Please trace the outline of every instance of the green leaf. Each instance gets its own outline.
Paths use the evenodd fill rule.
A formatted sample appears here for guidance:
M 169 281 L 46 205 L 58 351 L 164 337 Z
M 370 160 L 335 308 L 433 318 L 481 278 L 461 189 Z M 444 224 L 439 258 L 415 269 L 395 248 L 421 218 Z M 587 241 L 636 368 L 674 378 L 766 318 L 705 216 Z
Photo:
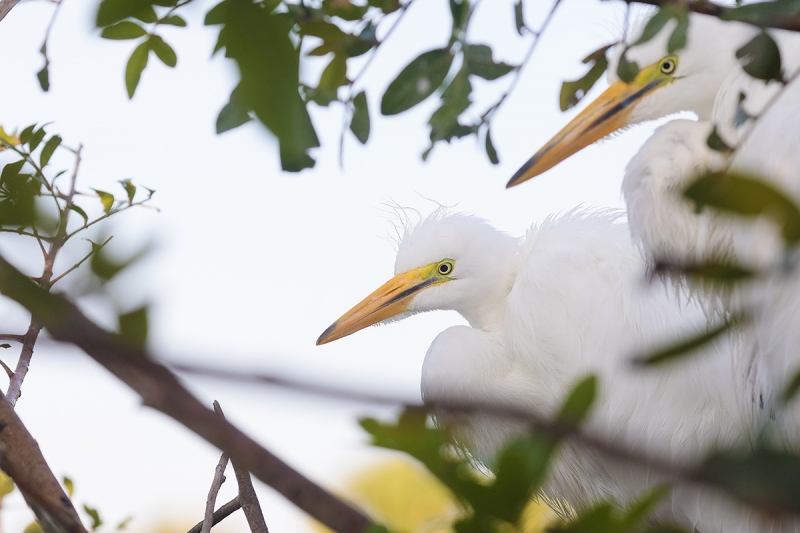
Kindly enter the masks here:
M 606 51 L 613 45 L 607 45 L 593 52 L 582 60 L 584 64 L 592 63 L 590 70 L 580 79 L 573 81 L 563 82 L 559 100 L 561 110 L 565 111 L 578 104 L 580 101 L 589 91 L 606 70 L 608 63 L 606 56 Z
M 716 340 L 716 339 L 744 321 L 744 317 L 740 316 L 734 316 L 724 321 L 719 325 L 687 339 L 682 339 L 673 344 L 661 348 L 649 354 L 643 356 L 635 357 L 632 361 L 635 365 L 644 366 L 650 366 L 663 363 L 669 361 L 688 355 Z
M 783 81 L 783 76 L 780 51 L 777 44 L 771 36 L 764 31 L 755 37 L 736 52 L 736 56 L 739 60 L 746 73 L 755 78 L 767 81 L 774 80 Z
M 181 17 L 177 15 L 171 15 L 159 20 L 159 24 L 163 24 L 170 25 L 178 27 L 186 27 L 187 25 L 186 21 Z
M 376 7 L 381 9 L 384 14 L 388 14 L 400 9 L 401 5 L 399 0 L 367 0 L 368 5 L 372 7 Z
M 152 6 L 148 6 L 133 15 L 133 17 L 145 23 L 153 23 L 157 22 L 158 18 L 156 12 Z
M 87 515 L 91 518 L 92 522 L 91 528 L 93 532 L 98 529 L 103 523 L 102 519 L 101 519 L 97 510 L 84 505 L 83 508 Z
M 33 132 L 27 144 L 32 152 L 36 149 L 44 138 L 46 133 L 43 126 L 37 130 Z
M 370 119 L 367 99 L 364 90 L 353 98 L 354 112 L 350 125 L 350 129 L 361 144 L 366 144 L 370 133 Z
M 46 142 L 41 152 L 40 157 L 40 166 L 45 167 L 49 162 L 53 154 L 56 149 L 62 142 L 62 138 L 58 135 L 54 135 Z
M 443 140 L 449 141 L 454 137 L 458 138 L 468 135 L 477 131 L 477 126 L 464 126 L 458 120 L 462 112 L 468 108 L 471 102 L 470 97 L 472 88 L 465 65 L 451 81 L 442 94 L 440 107 L 434 112 L 429 120 L 430 130 L 430 139 L 432 143 Z
M 594 402 L 597 391 L 597 378 L 593 374 L 585 378 L 574 385 L 560 411 L 559 418 L 566 423 L 572 425 L 577 425 L 583 422 L 586 418 Z
M 760 2 L 743 5 L 723 11 L 720 16 L 722 20 L 746 22 L 760 26 L 768 27 L 784 21 L 780 20 L 787 16 L 796 16 L 800 8 L 800 2 L 797 0 L 779 0 L 773 1 Z
M 785 389 L 782 395 L 782 402 L 787 403 L 793 399 L 800 390 L 800 371 L 797 371 L 791 379 Z
M 2 343 L 4 344 L 0 344 L 0 348 L 6 349 L 11 348 L 11 345 L 7 343 Z
M 125 79 L 128 96 L 132 99 L 140 80 L 142 72 L 147 65 L 150 47 L 147 41 L 146 41 L 138 45 L 131 55 L 126 67 Z
M 115 200 L 113 195 L 107 192 L 95 189 L 91 189 L 97 193 L 100 199 L 104 209 L 105 213 L 108 214 L 112 208 Z
M 252 120 L 248 110 L 244 106 L 238 87 L 232 91 L 229 101 L 219 113 L 216 123 L 216 133 L 220 134 L 240 126 Z
M 72 498 L 74 490 L 74 484 L 72 480 L 68 477 L 64 476 L 62 480 L 62 484 L 63 484 L 66 490 L 68 497 Z
M 19 135 L 19 139 L 21 144 L 27 144 L 31 137 L 36 126 L 36 124 L 28 126 L 21 131 Z
M 668 41 L 667 47 L 667 51 L 671 54 L 685 47 L 687 39 L 687 34 L 689 26 L 690 20 L 688 11 L 683 8 L 676 8 L 676 16 L 677 24 Z
M 69 209 L 75 212 L 84 219 L 84 226 L 89 223 L 88 222 L 88 217 L 84 210 L 81 207 L 74 204 L 70 204 Z
M 453 56 L 449 49 L 443 48 L 429 51 L 422 54 L 410 62 L 389 85 L 381 101 L 381 114 L 386 115 L 394 115 L 407 110 L 421 102 L 433 93 L 442 83 L 447 75 L 453 60 Z
M 331 60 L 322 73 L 320 79 L 317 90 L 325 90 L 332 94 L 334 100 L 336 97 L 336 90 L 343 85 L 347 83 L 347 68 L 346 57 L 336 54 Z
M 126 529 L 129 524 L 133 519 L 133 518 L 134 517 L 130 516 L 123 520 L 116 526 L 116 530 L 118 531 L 122 531 Z
M 102 38 L 114 40 L 124 40 L 135 39 L 146 35 L 147 31 L 143 27 L 136 23 L 131 21 L 122 21 L 104 28 L 101 33 Z
M 681 265 L 677 269 L 669 266 L 660 265 L 656 265 L 656 271 L 663 271 L 667 272 L 677 270 L 682 274 L 695 279 L 700 282 L 708 282 L 716 284 L 726 284 L 735 283 L 751 279 L 755 276 L 755 272 L 751 270 L 729 262 L 722 262 L 714 260 L 710 260 L 703 263 L 695 264 Z
M 485 150 L 490 161 L 494 165 L 499 164 L 499 159 L 495 148 L 492 142 L 491 137 L 490 131 L 487 127 L 485 142 Z
M 637 76 L 640 68 L 636 62 L 629 62 L 626 57 L 625 52 L 623 52 L 620 59 L 617 69 L 617 74 L 622 81 L 626 83 L 632 82 Z
M 23 159 L 5 165 L 0 173 L 0 182 L 7 182 L 11 180 L 19 174 L 22 168 L 25 164 L 25 160 Z
M 495 80 L 507 74 L 515 69 L 514 66 L 503 63 L 496 63 L 492 58 L 492 49 L 486 45 L 479 45 L 469 44 L 464 49 L 464 57 L 467 67 L 469 73 L 478 76 L 487 80 Z
M 728 153 L 732 152 L 732 148 L 726 144 L 719 134 L 716 125 L 715 125 L 711 133 L 707 139 L 707 146 L 713 150 L 724 153 Z
M 35 197 L 39 195 L 42 185 L 40 181 L 33 179 L 31 175 L 20 173 L 25 163 L 23 159 L 5 165 L 0 173 L 0 226 L 27 226 L 33 223 L 36 218 Z
M 41 88 L 44 92 L 48 92 L 50 87 L 49 76 L 49 61 L 46 60 L 44 65 L 42 69 L 37 72 L 37 79 L 39 83 Z
M 167 66 L 171 68 L 175 67 L 177 63 L 177 57 L 173 48 L 168 44 L 158 35 L 152 35 L 148 41 L 150 48 L 161 61 Z
M 225 48 L 226 56 L 236 61 L 239 68 L 241 79 L 239 89 L 244 109 L 252 110 L 257 118 L 277 137 L 280 147 L 281 162 L 284 170 L 295 172 L 314 166 L 314 161 L 307 152 L 320 144 L 304 102 L 299 93 L 299 55 L 289 34 L 295 21 L 285 13 L 273 13 L 248 0 L 224 0 L 225 7 L 216 6 L 207 16 L 207 22 L 222 23 L 217 46 Z
M 335 16 L 347 21 L 356 21 L 362 19 L 367 10 L 367 6 L 353 4 L 350 0 L 322 0 L 322 10 L 326 15 Z
M 123 187 L 126 192 L 128 199 L 129 205 L 132 203 L 137 189 L 130 179 L 123 180 L 119 180 L 119 182 Z
M 523 4 L 522 0 L 517 0 L 514 6 L 514 10 L 515 24 L 517 31 L 519 35 L 524 35 L 524 31 L 523 31 L 526 27 L 524 19 Z
M 796 204 L 780 190 L 760 178 L 735 172 L 709 173 L 700 177 L 684 191 L 684 196 L 695 203 L 698 209 L 708 206 L 738 215 L 751 217 L 766 216 L 770 218 L 780 227 L 783 238 L 789 244 L 797 243 L 800 239 L 800 210 Z
M 121 21 L 128 18 L 137 18 L 145 22 L 155 22 L 155 14 L 152 6 L 155 4 L 159 5 L 164 2 L 155 2 L 148 0 L 102 0 L 99 5 L 95 23 L 97 27 L 104 27 Z
M 465 25 L 469 17 L 469 13 L 470 9 L 469 0 L 449 0 L 449 4 L 453 23 L 453 29 L 452 34 L 455 35 L 459 32 L 465 30 Z
M 144 348 L 146 343 L 148 331 L 148 307 L 141 307 L 128 313 L 122 314 L 118 318 L 119 322 L 120 334 L 133 345 L 138 348 Z
M 660 7 L 646 23 L 641 35 L 638 40 L 634 42 L 632 46 L 640 45 L 649 41 L 659 33 L 667 22 L 675 15 L 675 8 L 671 4 L 667 4 Z

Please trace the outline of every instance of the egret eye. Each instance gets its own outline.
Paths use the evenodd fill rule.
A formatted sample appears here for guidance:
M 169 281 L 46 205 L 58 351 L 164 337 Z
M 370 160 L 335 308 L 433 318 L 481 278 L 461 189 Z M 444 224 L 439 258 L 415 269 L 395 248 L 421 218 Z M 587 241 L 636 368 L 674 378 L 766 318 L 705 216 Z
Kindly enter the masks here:
M 667 75 L 672 74 L 676 70 L 677 66 L 677 62 L 676 58 L 672 57 L 667 57 L 662 60 L 659 67 L 661 73 Z
M 452 261 L 447 260 L 442 262 L 437 266 L 437 270 L 438 274 L 444 276 L 449 275 L 453 271 L 454 265 Z

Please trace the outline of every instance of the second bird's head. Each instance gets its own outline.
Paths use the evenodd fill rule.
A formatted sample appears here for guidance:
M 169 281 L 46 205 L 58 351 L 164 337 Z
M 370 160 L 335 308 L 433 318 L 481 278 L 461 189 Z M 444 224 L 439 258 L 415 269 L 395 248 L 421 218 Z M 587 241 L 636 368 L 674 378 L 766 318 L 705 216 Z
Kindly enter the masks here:
M 325 344 L 356 332 L 371 325 L 399 320 L 417 313 L 435 310 L 456 310 L 472 324 L 480 324 L 507 295 L 511 285 L 511 268 L 516 254 L 518 240 L 494 228 L 482 219 L 465 215 L 435 215 L 425 219 L 414 227 L 407 229 L 399 245 L 395 268 L 396 275 L 364 299 L 332 324 L 317 340 L 317 345 Z

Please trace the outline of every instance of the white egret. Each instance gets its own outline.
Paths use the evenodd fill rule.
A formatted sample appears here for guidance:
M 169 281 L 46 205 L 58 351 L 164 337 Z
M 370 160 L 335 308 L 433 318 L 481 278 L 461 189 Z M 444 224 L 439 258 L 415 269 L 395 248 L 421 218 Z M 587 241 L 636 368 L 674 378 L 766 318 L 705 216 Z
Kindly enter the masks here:
M 328 343 L 374 324 L 390 322 L 421 312 L 444 309 L 457 310 L 471 326 L 453 326 L 436 336 L 423 362 L 421 390 L 425 401 L 481 403 L 527 410 L 544 415 L 554 414 L 571 383 L 591 372 L 600 377 L 599 397 L 586 425 L 588 431 L 616 444 L 689 465 L 716 447 L 749 447 L 752 406 L 729 356 L 732 345 L 727 337 L 703 349 L 702 355 L 649 372 L 635 371 L 628 358 L 635 352 L 696 333 L 704 322 L 704 313 L 696 303 L 681 296 L 681 287 L 668 280 L 642 283 L 646 263 L 617 212 L 574 211 L 532 227 L 523 239 L 512 238 L 477 218 L 461 215 L 432 216 L 406 231 L 399 246 L 394 277 L 334 322 L 318 339 L 317 344 Z M 624 505 L 665 478 L 654 472 L 620 463 L 574 447 L 564 447 L 552 467 L 544 488 L 545 495 L 580 508 L 600 498 L 612 498 Z M 702 532 L 759 531 L 760 518 L 708 489 L 678 486 L 658 512 L 659 519 L 677 522 Z M 457 418 L 456 433 L 478 457 L 491 458 L 503 440 L 522 427 L 493 413 Z

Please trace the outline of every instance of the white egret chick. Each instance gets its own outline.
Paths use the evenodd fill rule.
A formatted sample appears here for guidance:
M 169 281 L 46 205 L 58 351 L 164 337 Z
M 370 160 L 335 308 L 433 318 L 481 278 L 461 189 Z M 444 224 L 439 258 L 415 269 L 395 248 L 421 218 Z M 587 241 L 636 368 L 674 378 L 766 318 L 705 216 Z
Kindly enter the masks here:
M 598 375 L 601 390 L 585 429 L 613 443 L 689 466 L 716 447 L 749 446 L 754 401 L 733 365 L 729 351 L 741 348 L 724 337 L 695 356 L 651 371 L 636 370 L 629 362 L 631 354 L 697 333 L 705 322 L 703 311 L 668 279 L 644 284 L 645 261 L 631 240 L 618 212 L 574 211 L 532 227 L 524 239 L 511 238 L 478 218 L 462 215 L 432 216 L 406 231 L 399 246 L 394 277 L 334 322 L 318 339 L 317 344 L 329 343 L 373 324 L 390 322 L 421 312 L 443 309 L 458 311 L 470 325 L 447 328 L 433 341 L 423 363 L 421 389 L 425 401 L 513 407 L 542 415 L 554 415 L 572 383 L 590 373 Z M 564 446 L 551 468 L 543 490 L 548 497 L 580 508 L 600 498 L 612 498 L 624 505 L 665 478 L 654 472 L 618 462 L 573 446 Z M 759 518 L 710 490 L 678 486 L 658 512 L 658 517 L 704 532 L 761 531 Z M 524 425 L 488 413 L 455 418 L 455 434 L 479 457 L 489 462 L 507 436 L 524 430 Z

